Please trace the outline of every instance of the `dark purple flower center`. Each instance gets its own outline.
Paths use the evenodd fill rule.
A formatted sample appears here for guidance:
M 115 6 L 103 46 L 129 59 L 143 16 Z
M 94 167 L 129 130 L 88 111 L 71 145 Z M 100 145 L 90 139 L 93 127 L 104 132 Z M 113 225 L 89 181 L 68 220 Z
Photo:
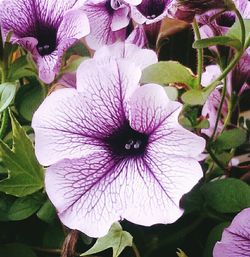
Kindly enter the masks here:
M 109 0 L 107 2 L 106 0 L 105 7 L 109 15 L 113 15 L 114 11 L 114 10 L 111 5 L 111 1 Z
M 37 49 L 40 55 L 43 56 L 51 54 L 56 48 L 57 44 L 57 28 L 56 28 L 52 26 L 44 25 L 40 25 L 40 24 L 36 26 L 35 31 L 35 36 L 38 41 Z
M 122 127 L 116 130 L 109 136 L 103 140 L 107 143 L 108 147 L 116 157 L 129 157 L 140 156 L 144 154 L 148 143 L 148 135 L 139 132 L 131 128 L 128 122 L 126 122 Z
M 153 19 L 157 17 L 163 13 L 167 4 L 168 0 L 143 0 L 142 3 L 137 6 L 137 9 L 148 19 Z
M 230 12 L 226 12 L 220 15 L 220 16 L 216 18 L 216 23 L 220 26 L 228 27 L 232 27 L 235 22 L 236 18 L 234 13 Z

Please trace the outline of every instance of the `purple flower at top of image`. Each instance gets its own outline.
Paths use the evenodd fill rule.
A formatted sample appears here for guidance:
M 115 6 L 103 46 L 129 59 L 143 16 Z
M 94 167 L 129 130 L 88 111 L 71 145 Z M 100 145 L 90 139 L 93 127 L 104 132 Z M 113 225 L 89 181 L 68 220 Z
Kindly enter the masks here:
M 140 86 L 141 69 L 146 66 L 155 63 L 157 59 L 152 51 L 129 45 L 120 44 L 108 46 L 97 51 L 93 59 L 85 60 L 77 70 L 77 89 L 59 89 L 46 98 L 34 115 L 32 123 L 35 133 L 35 149 L 37 158 L 42 165 L 49 166 L 46 172 L 45 185 L 47 194 L 54 205 L 62 222 L 71 229 L 77 229 L 92 237 L 99 237 L 105 235 L 113 222 L 124 219 L 137 224 L 148 226 L 159 223 L 165 224 L 175 222 L 184 212 L 179 206 L 180 198 L 192 188 L 203 175 L 197 156 L 204 150 L 205 140 L 180 126 L 178 122 L 178 117 L 182 107 L 181 103 L 170 101 L 161 85 L 151 84 Z
M 131 7 L 132 11 L 132 16 L 133 20 L 139 24 L 150 24 L 155 23 L 160 21 L 168 15 L 168 11 L 170 7 L 173 0 L 143 0 L 139 5 Z
M 220 14 L 218 14 L 218 11 L 214 10 L 209 12 L 208 12 L 203 15 L 199 16 L 198 20 L 201 26 L 200 30 L 202 38 L 206 38 L 216 36 L 220 36 L 228 32 L 229 28 L 233 26 L 237 18 L 235 13 L 232 11 L 227 11 Z M 235 5 L 241 14 L 243 18 L 248 19 L 250 18 L 250 2 L 247 0 L 234 0 Z
M 221 10 L 230 10 L 235 7 L 234 6 L 234 2 L 230 0 L 201 0 L 176 0 L 174 6 L 173 16 L 178 19 L 183 20 L 187 22 L 192 22 L 195 16 L 195 15 L 199 15 L 204 13 L 208 11 Z
M 242 210 L 233 220 L 230 226 L 224 230 L 221 241 L 216 243 L 216 244 L 213 250 L 213 257 L 246 257 L 250 256 L 250 208 L 249 208 Z
M 40 79 L 47 83 L 51 83 L 60 69 L 62 57 L 66 50 L 79 39 L 85 36 L 89 33 L 89 25 L 87 17 L 82 10 L 77 8 L 83 4 L 84 0 L 75 0 L 71 1 L 67 0 L 62 0 L 58 1 L 54 0 L 2 0 L 0 8 L 1 10 L 0 19 L 4 39 L 9 31 L 13 31 L 12 41 L 19 44 L 27 50 L 30 51 L 38 67 L 39 75 Z
M 86 41 L 89 47 L 95 50 L 106 44 L 109 45 L 114 43 L 117 41 L 124 41 L 128 35 L 133 29 L 133 25 L 131 24 L 130 9 L 129 4 L 135 5 L 141 2 L 137 0 L 124 1 L 122 0 L 87 0 L 85 4 L 83 9 L 87 15 L 90 23 L 90 34 L 86 37 Z

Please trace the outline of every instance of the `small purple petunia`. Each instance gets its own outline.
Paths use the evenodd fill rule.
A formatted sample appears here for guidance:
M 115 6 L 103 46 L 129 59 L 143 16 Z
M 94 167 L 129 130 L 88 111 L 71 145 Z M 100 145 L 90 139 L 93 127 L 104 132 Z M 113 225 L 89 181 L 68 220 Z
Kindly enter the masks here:
M 233 220 L 230 226 L 224 230 L 221 241 L 216 243 L 216 244 L 213 251 L 213 257 L 241 257 L 245 256 L 246 257 L 250 256 L 250 208 L 247 208 L 240 212 Z
M 204 150 L 205 140 L 180 126 L 178 122 L 178 117 L 182 107 L 180 103 L 169 100 L 163 88 L 155 84 L 139 85 L 142 68 L 155 62 L 156 58 L 150 50 L 137 49 L 137 54 L 133 45 L 118 46 L 114 45 L 111 50 L 107 46 L 97 51 L 94 58 L 83 62 L 77 71 L 77 89 L 60 89 L 48 96 L 34 115 L 32 123 L 36 138 L 36 155 L 40 163 L 46 166 L 52 165 L 47 169 L 45 181 L 47 194 L 56 208 L 61 221 L 71 229 L 77 229 L 92 237 L 100 237 L 107 233 L 112 223 L 122 219 L 126 219 L 137 224 L 148 226 L 159 223 L 165 224 L 175 222 L 184 212 L 179 206 L 180 198 L 192 188 L 203 175 L 201 167 L 196 158 Z
M 12 41 L 19 44 L 32 53 L 34 59 L 38 67 L 40 79 L 47 83 L 51 83 L 60 69 L 62 56 L 67 49 L 79 39 L 85 36 L 89 33 L 89 23 L 86 15 L 82 10 L 76 8 L 83 4 L 85 0 L 73 0 L 75 1 L 62 0 L 58 1 L 54 0 L 2 0 L 0 8 L 1 9 L 0 20 L 4 38 L 9 31 L 13 31 Z
M 90 23 L 90 34 L 86 37 L 86 41 L 89 47 L 95 50 L 99 48 L 104 45 L 109 45 L 114 43 L 117 41 L 125 41 L 127 34 L 132 31 L 133 27 L 131 23 L 130 10 L 129 4 L 135 5 L 141 2 L 137 0 L 125 0 L 127 1 L 119 0 L 87 0 L 83 8 L 87 15 Z

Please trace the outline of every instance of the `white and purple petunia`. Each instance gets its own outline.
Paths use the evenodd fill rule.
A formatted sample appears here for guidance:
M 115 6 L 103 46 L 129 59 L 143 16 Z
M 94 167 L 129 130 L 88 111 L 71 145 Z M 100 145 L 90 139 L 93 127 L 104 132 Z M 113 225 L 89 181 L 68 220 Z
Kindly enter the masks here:
M 87 15 L 90 23 L 90 34 L 86 37 L 86 41 L 89 47 L 95 50 L 99 48 L 104 45 L 114 44 L 117 41 L 124 41 L 128 35 L 133 29 L 133 25 L 131 24 L 130 9 L 130 5 L 136 5 L 140 3 L 140 0 L 87 0 L 84 5 L 83 9 Z
M 12 41 L 19 44 L 32 53 L 34 59 L 38 67 L 40 79 L 47 83 L 51 83 L 60 69 L 62 56 L 67 49 L 79 39 L 85 36 L 89 33 L 89 23 L 86 15 L 81 9 L 77 8 L 84 4 L 84 0 L 72 0 L 74 1 L 62 0 L 58 1 L 54 0 L 2 0 L 0 10 L 1 8 L 0 20 L 4 38 L 9 31 L 13 31 Z
M 122 219 L 126 219 L 137 224 L 148 226 L 159 223 L 171 223 L 177 220 L 184 212 L 179 206 L 180 198 L 192 188 L 203 175 L 201 167 L 196 158 L 204 150 L 205 140 L 180 126 L 178 122 L 178 116 L 182 108 L 180 103 L 169 100 L 163 88 L 155 84 L 139 85 L 142 68 L 155 62 L 156 58 L 150 50 L 137 49 L 137 54 L 133 45 L 106 47 L 97 51 L 95 57 L 82 63 L 77 71 L 77 89 L 60 89 L 48 96 L 34 115 L 32 124 L 36 137 L 36 156 L 41 164 L 49 167 L 46 173 L 45 184 L 48 195 L 55 207 L 62 222 L 70 228 L 79 230 L 93 237 L 100 237 L 107 233 L 112 223 Z
M 213 251 L 213 257 L 241 257 L 246 256 L 244 257 L 250 256 L 250 208 L 247 208 L 240 212 L 234 219 L 229 227 L 224 230 L 221 241 L 216 243 L 216 244 Z

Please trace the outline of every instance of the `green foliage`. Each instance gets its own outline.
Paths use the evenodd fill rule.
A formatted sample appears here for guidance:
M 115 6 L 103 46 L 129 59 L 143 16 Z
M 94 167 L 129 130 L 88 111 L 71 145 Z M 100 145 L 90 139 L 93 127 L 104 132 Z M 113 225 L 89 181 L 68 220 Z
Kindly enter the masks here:
M 246 142 L 247 136 L 247 132 L 243 129 L 239 128 L 235 128 L 230 130 L 224 131 L 221 133 L 214 143 L 213 146 L 217 151 L 230 150 L 230 149 L 239 147 L 241 145 Z
M 44 196 L 42 193 L 38 192 L 37 193 L 20 198 L 17 198 L 15 201 L 11 206 L 9 210 L 8 217 L 9 220 L 18 221 L 16 220 L 21 220 L 25 219 L 29 217 L 33 214 L 40 208 L 44 201 Z
M 15 101 L 15 104 L 18 111 L 21 115 L 22 117 L 29 121 L 31 121 L 34 113 L 42 102 L 44 100 L 46 92 L 44 92 L 44 86 L 40 85 L 38 81 L 35 79 L 30 79 L 28 84 L 24 85 L 18 90 Z
M 179 257 L 189 257 L 180 249 L 178 249 L 178 252 L 176 252 L 178 256 Z
M 31 248 L 23 244 L 20 244 L 17 243 L 13 244 L 8 244 L 0 246 L 0 257 L 36 257 L 36 255 L 32 250 Z
M 11 103 L 15 96 L 16 90 L 16 85 L 12 83 L 4 83 L 0 85 L 0 112 L 1 112 L 7 108 Z
M 230 222 L 223 222 L 214 227 L 210 232 L 208 236 L 204 251 L 202 257 L 209 257 L 213 256 L 213 250 L 215 243 L 221 239 L 222 233 L 224 229 L 230 225 Z
M 20 197 L 28 195 L 33 193 L 37 191 L 43 187 L 43 179 L 44 173 L 43 169 L 39 164 L 36 159 L 32 143 L 27 135 L 23 129 L 14 117 L 12 113 L 10 113 L 13 133 L 13 146 L 11 150 L 3 141 L 0 141 L 0 157 L 1 157 L 5 167 L 8 169 L 8 178 L 4 179 L 0 181 L 0 191 L 16 196 Z
M 195 84 L 196 79 L 192 73 L 189 69 L 178 62 L 172 61 L 162 61 L 145 68 L 143 71 L 141 79 L 141 83 L 150 83 L 165 84 L 178 83 L 183 84 L 190 88 L 193 88 Z
M 38 212 L 37 213 L 38 218 L 50 224 L 55 220 L 56 216 L 56 211 L 54 207 L 50 201 L 48 199 L 42 206 Z
M 193 47 L 197 49 L 199 49 L 206 48 L 211 46 L 220 45 L 229 46 L 234 48 L 238 50 L 241 48 L 241 41 L 236 38 L 232 38 L 228 36 L 217 36 L 215 37 L 198 40 L 193 43 Z
M 132 236 L 127 232 L 122 230 L 122 226 L 118 223 L 114 223 L 110 229 L 108 234 L 105 236 L 98 239 L 97 240 L 93 247 L 86 252 L 80 255 L 83 256 L 94 254 L 100 252 L 109 248 L 113 248 L 113 257 L 118 257 L 124 249 L 125 247 L 130 246 L 131 248 L 133 239 Z
M 239 20 L 237 20 L 234 24 L 229 30 L 227 34 L 227 36 L 233 39 L 235 39 L 241 41 L 241 29 Z M 249 37 L 250 35 L 250 20 L 248 19 L 243 19 L 246 31 L 246 37 Z M 246 46 L 247 47 L 249 46 L 250 40 Z
M 245 208 L 250 207 L 250 187 L 245 183 L 237 179 L 230 178 L 228 179 L 224 179 L 211 182 L 207 183 L 201 188 L 201 192 L 205 201 L 207 206 L 216 211 L 220 213 L 235 213 L 240 211 Z
M 207 99 L 207 96 L 203 91 L 199 90 L 189 90 L 183 94 L 181 98 L 184 103 L 191 105 L 203 105 Z

